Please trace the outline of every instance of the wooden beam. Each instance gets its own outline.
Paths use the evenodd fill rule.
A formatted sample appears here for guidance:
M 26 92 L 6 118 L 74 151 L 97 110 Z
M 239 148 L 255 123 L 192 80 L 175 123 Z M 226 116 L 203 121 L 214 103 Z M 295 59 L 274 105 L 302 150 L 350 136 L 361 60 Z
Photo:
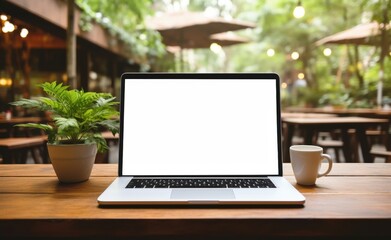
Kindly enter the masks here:
M 24 21 L 29 22 L 33 18 L 43 28 L 49 28 L 53 30 L 51 33 L 61 35 L 60 37 L 65 37 L 67 26 L 67 2 L 60 0 L 42 0 L 38 1 L 24 0 L 2 0 L 0 3 L 1 9 L 5 11 L 10 9 L 19 15 L 14 17 L 16 17 Z M 113 36 L 105 29 L 100 25 L 96 23 L 92 23 L 93 25 L 92 30 L 87 32 L 81 30 L 81 29 L 77 23 L 80 21 L 81 13 L 81 9 L 75 8 L 75 31 L 77 38 L 95 47 L 99 47 L 114 54 L 127 58 L 132 58 L 131 54 L 125 50 L 125 44 L 119 39 Z M 113 44 L 114 41 L 117 44 Z
M 60 49 L 65 49 L 66 47 L 66 42 L 62 39 L 52 35 L 43 33 L 34 33 L 30 32 L 26 38 L 25 40 L 28 42 L 30 50 L 31 49 L 53 49 L 53 48 L 57 49 L 62 48 Z M 24 40 L 20 38 L 15 38 L 13 45 L 14 48 L 21 48 L 22 44 Z

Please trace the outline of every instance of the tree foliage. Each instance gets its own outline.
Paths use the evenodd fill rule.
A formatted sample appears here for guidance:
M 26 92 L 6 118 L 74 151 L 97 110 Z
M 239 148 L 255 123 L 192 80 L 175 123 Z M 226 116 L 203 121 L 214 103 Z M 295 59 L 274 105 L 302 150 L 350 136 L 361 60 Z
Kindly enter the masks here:
M 350 106 L 370 106 L 374 104 L 376 93 L 376 86 L 379 79 L 379 70 L 380 62 L 384 62 L 385 75 L 384 96 L 391 95 L 391 76 L 389 40 L 383 43 L 383 47 L 376 46 L 330 45 L 316 46 L 315 42 L 319 39 L 354 26 L 363 22 L 376 21 L 385 23 L 391 20 L 391 0 L 301 0 L 302 4 L 306 10 L 305 17 L 298 19 L 294 18 L 292 13 L 298 2 L 297 0 L 192 0 L 152 0 L 142 1 L 76 0 L 80 3 L 87 3 L 95 13 L 100 12 L 111 19 L 117 26 L 129 29 L 129 33 L 138 33 L 143 17 L 150 15 L 155 11 L 181 10 L 198 11 L 208 11 L 224 17 L 249 21 L 257 23 L 257 28 L 238 31 L 237 34 L 252 39 L 251 43 L 235 45 L 224 48 L 223 54 L 216 54 L 208 49 L 192 50 L 184 50 L 184 60 L 190 60 L 186 63 L 185 70 L 192 72 L 278 72 L 286 87 L 283 91 L 284 102 L 288 105 L 293 104 L 307 104 L 316 105 L 333 101 L 344 97 L 348 94 Z M 307 88 L 294 91 L 299 73 L 304 73 L 304 79 L 307 84 Z M 148 46 L 149 51 L 153 51 L 157 38 L 147 36 L 148 42 L 141 46 Z M 171 61 L 165 60 L 160 71 L 171 71 L 175 69 Z M 332 54 L 326 57 L 323 53 L 324 48 L 331 48 Z M 301 55 L 297 60 L 293 60 L 290 54 L 295 51 Z M 267 49 L 273 49 L 275 54 L 271 56 L 266 55 Z
M 253 21 L 259 25 L 256 29 L 238 32 L 254 40 L 252 43 L 239 45 L 225 48 L 227 60 L 217 68 L 218 61 L 208 61 L 211 57 L 198 58 L 208 62 L 209 70 L 222 69 L 232 72 L 278 72 L 287 88 L 282 90 L 289 93 L 286 104 L 305 104 L 318 105 L 321 98 L 323 103 L 334 102 L 338 99 L 344 99 L 348 95 L 350 106 L 370 106 L 376 103 L 376 86 L 379 79 L 379 60 L 381 48 L 377 46 L 358 46 L 342 44 L 342 45 L 333 44 L 318 46 L 314 43 L 322 38 L 362 23 L 375 20 L 379 22 L 389 22 L 391 13 L 391 0 L 307 0 L 301 1 L 306 11 L 305 17 L 298 19 L 294 18 L 292 13 L 298 2 L 294 0 L 262 0 L 258 1 L 246 0 L 231 0 L 233 7 L 230 13 L 232 18 Z M 391 76 L 389 46 L 389 40 L 383 49 L 385 76 L 384 96 L 391 95 Z M 294 91 L 299 73 L 303 73 L 307 87 Z M 205 8 L 204 1 L 197 0 L 192 7 L 198 9 Z M 300 54 L 299 60 L 293 60 L 290 54 L 295 51 Z M 332 54 L 326 57 L 323 53 L 324 48 L 331 48 Z M 272 49 L 276 52 L 274 56 L 268 56 L 266 53 L 268 49 Z M 212 1 L 217 9 L 219 1 Z M 209 56 L 216 57 L 209 50 Z M 207 50 L 202 50 L 202 54 L 206 54 Z M 330 96 L 328 101 L 326 96 Z
M 76 0 L 76 2 L 83 11 L 81 24 L 81 28 L 86 31 L 91 30 L 92 24 L 93 21 L 97 22 L 107 29 L 114 36 L 116 36 L 126 43 L 129 50 L 133 56 L 133 59 L 147 67 L 151 60 L 162 55 L 164 52 L 164 46 L 161 41 L 161 37 L 158 32 L 147 28 L 144 23 L 144 18 L 149 15 L 153 15 L 152 7 L 153 1 L 151 0 L 136 1 L 132 0 Z

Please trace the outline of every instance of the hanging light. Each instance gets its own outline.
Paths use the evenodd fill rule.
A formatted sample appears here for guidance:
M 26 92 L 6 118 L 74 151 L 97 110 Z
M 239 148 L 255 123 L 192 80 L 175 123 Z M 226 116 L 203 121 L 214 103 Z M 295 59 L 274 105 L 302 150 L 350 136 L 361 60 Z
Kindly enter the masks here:
M 332 50 L 330 48 L 326 48 L 323 50 L 323 54 L 326 56 L 330 56 L 332 54 Z
M 296 18 L 302 18 L 305 14 L 305 10 L 301 3 L 301 1 L 299 0 L 298 3 L 293 12 L 293 16 Z
M 26 38 L 29 32 L 26 28 L 22 28 L 24 29 L 21 29 L 20 35 L 22 38 Z
M 222 47 L 218 44 L 216 43 L 212 43 L 210 46 L 210 50 L 216 54 L 220 53 L 222 51 Z
M 3 21 L 7 21 L 8 17 L 5 15 L 0 15 L 0 19 Z
M 0 87 L 8 87 L 12 85 L 12 79 L 10 78 L 0 78 Z
M 270 58 L 271 57 L 275 55 L 275 50 L 271 48 L 267 50 L 267 54 Z
M 14 25 L 8 21 L 5 21 L 3 28 L 2 26 L 2 31 L 5 33 L 9 32 L 13 32 L 15 29 L 15 25 Z
M 301 55 L 297 52 L 293 52 L 291 53 L 291 57 L 293 60 L 297 60 L 300 56 Z

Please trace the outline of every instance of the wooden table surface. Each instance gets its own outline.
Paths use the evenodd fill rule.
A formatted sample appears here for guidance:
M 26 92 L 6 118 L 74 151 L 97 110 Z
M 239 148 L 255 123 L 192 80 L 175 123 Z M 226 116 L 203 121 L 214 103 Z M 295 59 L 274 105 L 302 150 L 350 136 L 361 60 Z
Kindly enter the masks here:
M 0 119 L 0 124 L 7 124 L 12 125 L 26 123 L 35 123 L 42 122 L 43 120 L 43 118 L 39 117 L 13 117 L 9 119 L 1 118 Z
M 316 108 L 300 107 L 289 107 L 282 110 L 286 112 L 299 113 L 314 113 L 337 114 L 341 116 L 356 116 L 367 117 L 371 116 L 372 117 L 381 116 L 390 117 L 391 115 L 391 111 L 390 109 L 368 108 L 344 108 L 322 107 Z
M 282 119 L 289 118 L 323 118 L 338 117 L 338 115 L 337 114 L 319 113 L 309 113 L 291 112 L 281 112 L 281 117 Z
M 344 237 L 356 237 L 387 238 L 391 237 L 391 164 L 381 163 L 370 164 L 364 163 L 335 163 L 329 176 L 319 178 L 315 187 L 305 187 L 295 184 L 290 163 L 284 163 L 284 176 L 307 198 L 303 207 L 280 207 L 276 206 L 262 207 L 251 206 L 243 207 L 128 207 L 100 208 L 96 201 L 101 192 L 113 181 L 117 173 L 117 164 L 96 164 L 88 181 L 76 184 L 59 184 L 51 165 L 38 164 L 18 165 L 0 165 L 0 239 L 42 237 L 79 238 L 110 239 L 119 238 L 152 239 L 205 239 L 209 238 L 258 239 L 265 237 L 287 238 Z

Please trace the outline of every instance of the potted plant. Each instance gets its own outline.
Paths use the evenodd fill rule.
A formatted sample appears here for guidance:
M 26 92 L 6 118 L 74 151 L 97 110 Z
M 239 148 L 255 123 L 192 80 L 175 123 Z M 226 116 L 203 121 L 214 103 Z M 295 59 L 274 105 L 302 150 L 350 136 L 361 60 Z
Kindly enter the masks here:
M 10 104 L 26 108 L 35 108 L 41 111 L 50 112 L 52 120 L 47 124 L 39 124 L 35 123 L 19 124 L 18 126 L 38 128 L 46 132 L 48 139 L 47 148 L 53 167 L 60 182 L 64 182 L 68 183 L 88 180 L 94 163 L 97 151 L 105 152 L 108 148 L 107 144 L 101 133 L 102 129 L 109 130 L 115 135 L 119 130 L 119 122 L 118 120 L 119 112 L 115 109 L 119 102 L 113 101 L 116 99 L 110 94 L 106 93 L 86 92 L 82 90 L 68 90 L 69 87 L 55 82 L 49 83 L 47 82 L 39 85 L 48 96 L 35 99 L 22 99 Z

